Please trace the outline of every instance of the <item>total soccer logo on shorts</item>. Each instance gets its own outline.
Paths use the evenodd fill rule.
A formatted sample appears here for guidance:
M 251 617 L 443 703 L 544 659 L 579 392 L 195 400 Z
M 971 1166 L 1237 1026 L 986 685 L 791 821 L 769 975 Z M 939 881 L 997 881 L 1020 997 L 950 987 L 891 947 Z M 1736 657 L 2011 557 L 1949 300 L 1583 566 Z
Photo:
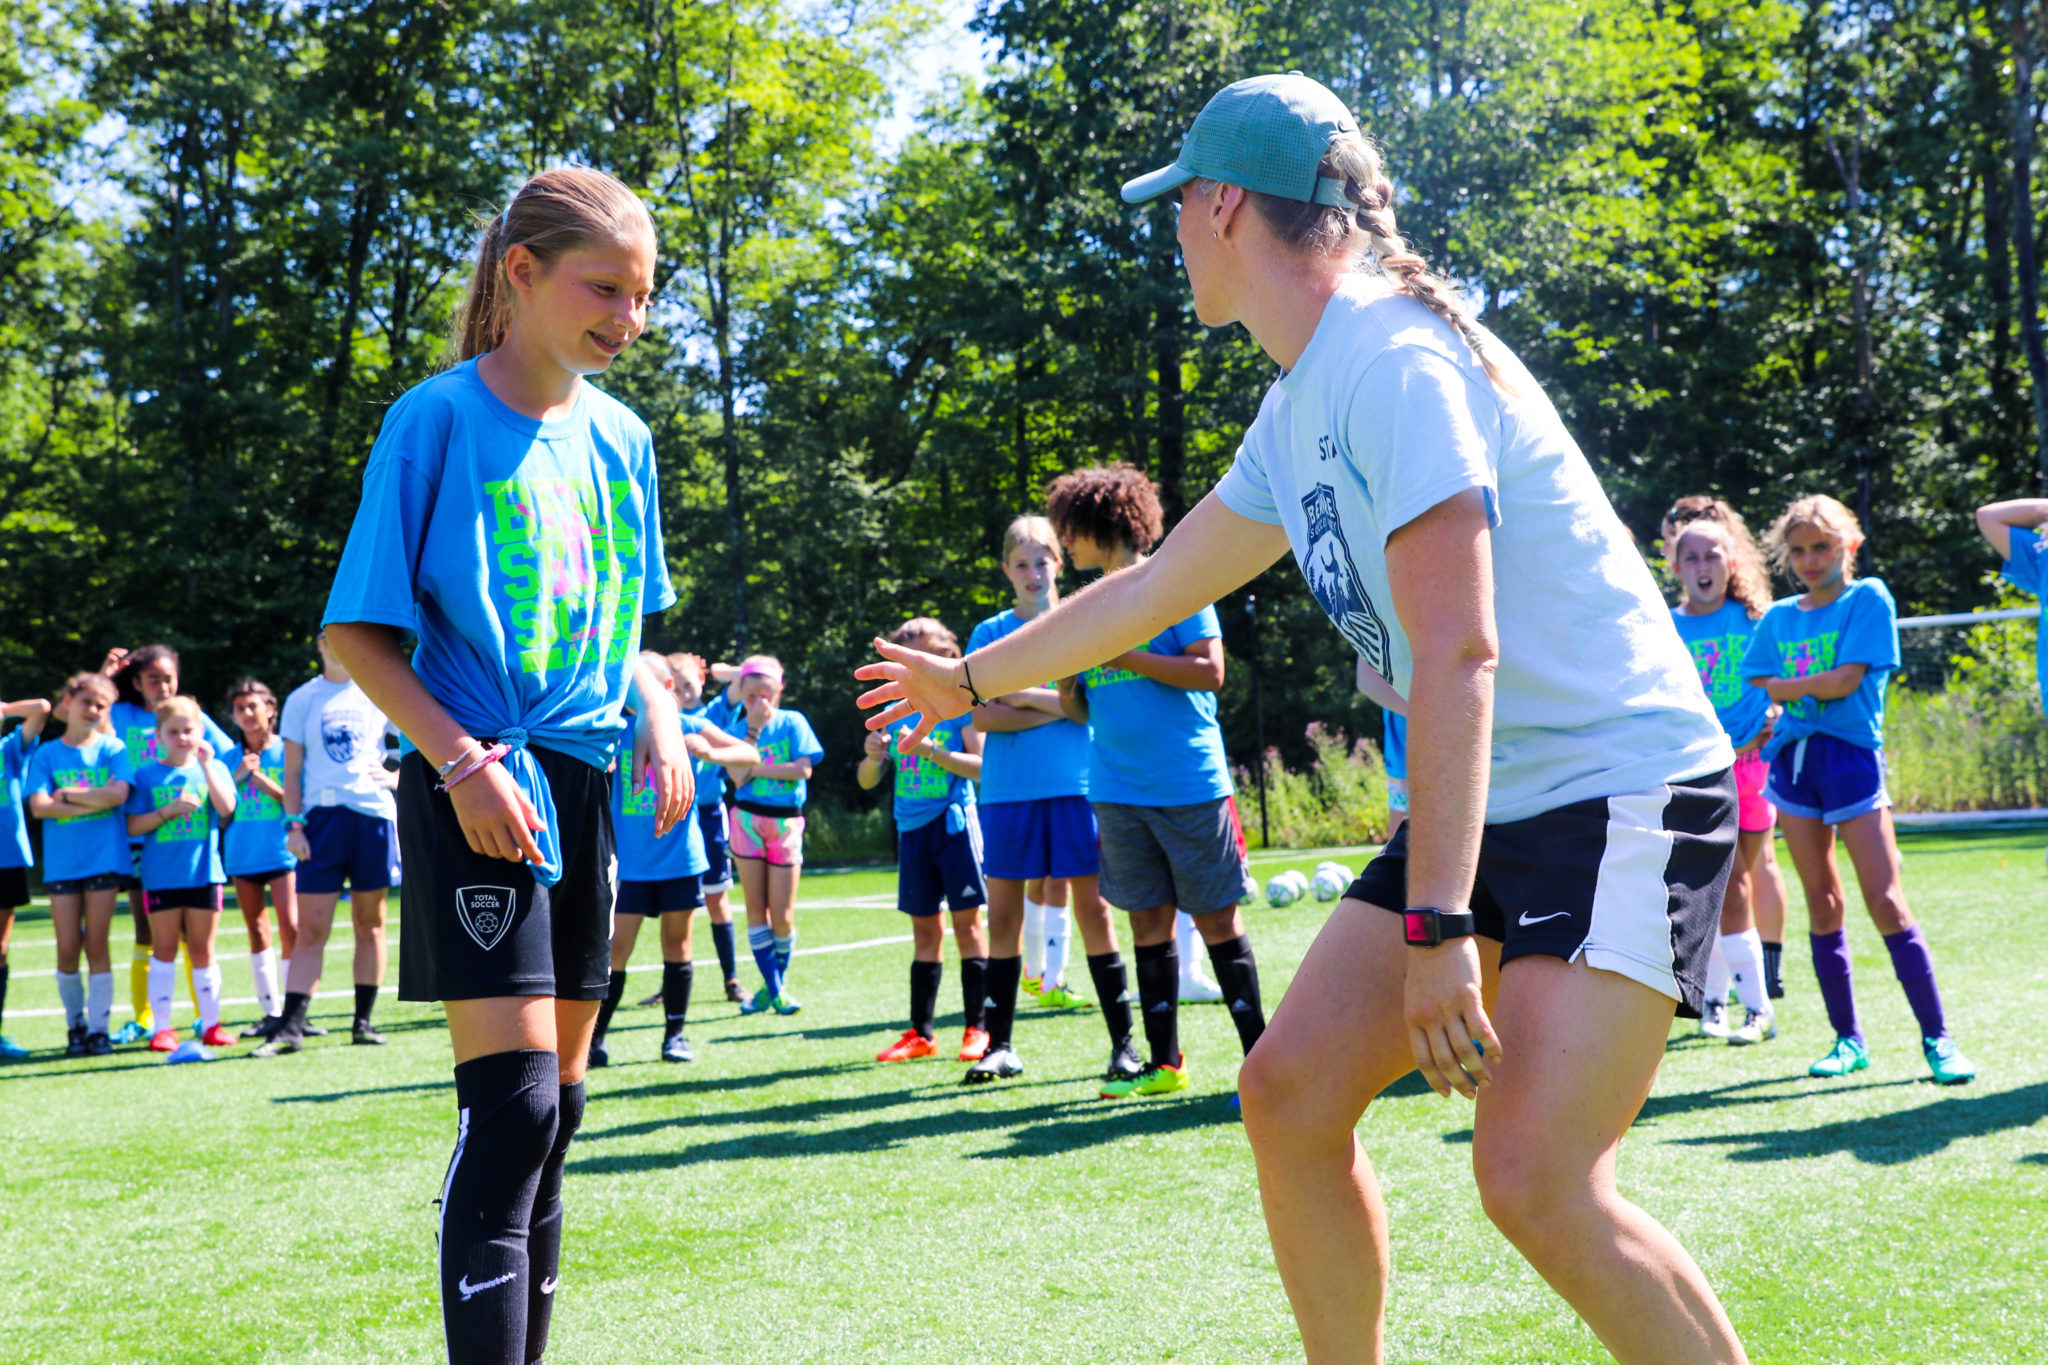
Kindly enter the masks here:
M 458 918 L 473 940 L 485 951 L 493 949 L 508 933 L 512 923 L 516 906 L 515 892 L 511 887 L 461 887 L 456 893 Z
M 1363 587 L 1338 516 L 1335 491 L 1330 485 L 1319 483 L 1301 499 L 1306 518 L 1306 542 L 1299 559 L 1312 594 L 1346 640 L 1376 673 L 1392 681 L 1389 632 Z

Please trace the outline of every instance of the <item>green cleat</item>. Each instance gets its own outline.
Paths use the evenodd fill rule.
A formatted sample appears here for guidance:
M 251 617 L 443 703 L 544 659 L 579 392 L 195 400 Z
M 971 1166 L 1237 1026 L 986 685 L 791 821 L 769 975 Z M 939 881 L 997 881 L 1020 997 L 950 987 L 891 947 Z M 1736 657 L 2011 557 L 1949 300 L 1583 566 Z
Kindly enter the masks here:
M 1110 1080 L 1102 1086 L 1100 1093 L 1103 1098 L 1122 1098 L 1130 1096 L 1149 1096 L 1169 1094 L 1188 1089 L 1191 1084 L 1187 1059 L 1183 1051 L 1178 1066 L 1163 1064 L 1149 1064 L 1135 1076 Z
M 150 1033 L 139 1021 L 131 1019 L 112 1035 L 111 1041 L 117 1046 L 126 1046 L 148 1040 Z
M 1837 1078 L 1869 1068 L 1868 1051 L 1860 1039 L 1847 1036 L 1839 1036 L 1827 1054 L 1809 1067 L 1809 1076 L 1823 1078 Z
M 1952 1038 L 1945 1035 L 1937 1038 L 1923 1038 L 1924 1054 L 1935 1081 L 1943 1086 L 1967 1084 L 1976 1078 L 1977 1066 L 1959 1051 Z
M 741 1001 L 739 1007 L 741 1014 L 750 1015 L 764 1013 L 770 1008 L 771 1000 L 765 986 L 756 991 L 752 997 Z
M 1040 996 L 1043 988 L 1041 978 L 1037 976 L 1023 975 L 1020 979 L 1020 991 L 1033 997 Z
M 7 1036 L 0 1035 L 0 1060 L 12 1061 L 26 1059 L 31 1055 L 28 1050 L 20 1046 Z
M 776 1014 L 783 1016 L 789 1016 L 798 1013 L 803 1006 L 792 996 L 784 993 L 776 996 L 769 1003 Z
M 1072 993 L 1063 985 L 1042 991 L 1039 996 L 1039 1002 L 1042 1007 L 1063 1010 L 1081 1010 L 1094 1008 L 1093 1002 Z

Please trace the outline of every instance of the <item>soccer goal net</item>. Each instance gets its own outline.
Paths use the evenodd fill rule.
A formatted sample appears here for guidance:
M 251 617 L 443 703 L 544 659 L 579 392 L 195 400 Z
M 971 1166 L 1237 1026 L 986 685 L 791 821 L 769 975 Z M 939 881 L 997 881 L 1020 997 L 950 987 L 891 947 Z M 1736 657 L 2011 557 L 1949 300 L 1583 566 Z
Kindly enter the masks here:
M 2041 610 L 2033 606 L 1900 619 L 1902 663 L 1889 691 L 1886 726 L 1887 780 L 1897 809 L 1908 813 L 2048 808 L 2048 719 L 2044 719 L 2036 675 L 2036 642 Z

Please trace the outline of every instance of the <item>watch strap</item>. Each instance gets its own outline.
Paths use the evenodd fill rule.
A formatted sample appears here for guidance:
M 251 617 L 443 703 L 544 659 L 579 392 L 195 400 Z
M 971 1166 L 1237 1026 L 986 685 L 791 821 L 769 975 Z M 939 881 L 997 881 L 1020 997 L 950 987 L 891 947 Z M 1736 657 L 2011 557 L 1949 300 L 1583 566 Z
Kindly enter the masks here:
M 1403 912 L 1405 941 L 1412 946 L 1433 947 L 1453 938 L 1472 936 L 1476 933 L 1476 918 L 1470 911 L 1450 912 L 1427 907 L 1414 907 Z

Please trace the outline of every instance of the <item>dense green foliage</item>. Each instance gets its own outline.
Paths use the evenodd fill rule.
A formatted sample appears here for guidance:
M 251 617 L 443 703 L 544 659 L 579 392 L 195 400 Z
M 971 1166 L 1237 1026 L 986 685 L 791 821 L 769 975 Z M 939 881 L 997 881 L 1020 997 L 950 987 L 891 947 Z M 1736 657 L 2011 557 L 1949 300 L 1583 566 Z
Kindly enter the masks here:
M 2038 206 L 2014 213 L 2014 155 L 2034 156 L 2040 89 L 2011 87 L 2040 38 L 2034 8 L 1899 0 L 1379 0 L 1349 7 L 1320 0 L 983 0 L 974 21 L 993 54 L 985 81 L 938 97 L 899 147 L 874 135 L 932 17 L 920 2 L 450 0 L 426 7 L 381 0 L 100 0 L 11 6 L 0 29 L 0 696 L 45 689 L 113 644 L 163 638 L 185 649 L 188 684 L 210 702 L 236 672 L 296 681 L 384 405 L 437 367 L 476 225 L 529 171 L 571 159 L 610 169 L 644 190 L 663 231 L 658 325 L 606 380 L 657 432 L 679 608 L 652 627 L 654 643 L 712 653 L 779 651 L 831 753 L 854 754 L 851 669 L 874 633 L 926 612 L 965 630 L 1007 598 L 993 565 L 997 530 L 1065 467 L 1126 458 L 1159 477 L 1177 513 L 1221 474 L 1273 368 L 1242 333 L 1197 326 L 1173 255 L 1171 207 L 1125 208 L 1117 183 L 1162 162 L 1214 87 L 1250 72 L 1297 67 L 1337 87 L 1387 149 L 1403 228 L 1535 369 L 1647 548 L 1672 495 L 1715 490 L 1764 519 L 1793 492 L 1832 490 L 1868 513 L 1872 560 L 1910 612 L 1979 604 L 1990 559 L 1967 526 L 1970 505 L 2036 487 L 2040 462 L 2026 355 Z M 1294 767 L 1310 761 L 1309 722 L 1377 736 L 1342 647 L 1284 564 L 1259 579 L 1268 738 Z M 1222 605 L 1233 660 L 1223 711 L 1234 759 L 1254 761 L 1243 594 Z M 849 797 L 851 763 L 828 763 L 823 786 Z

